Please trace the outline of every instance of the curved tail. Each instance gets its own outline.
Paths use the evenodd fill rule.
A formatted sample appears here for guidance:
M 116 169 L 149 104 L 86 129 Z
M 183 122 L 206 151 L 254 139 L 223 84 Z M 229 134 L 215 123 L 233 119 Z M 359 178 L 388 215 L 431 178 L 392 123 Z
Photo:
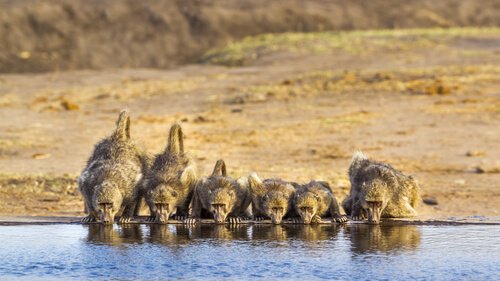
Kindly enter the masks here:
M 120 114 L 116 124 L 116 128 L 111 137 L 113 141 L 122 141 L 126 140 L 130 138 L 130 117 L 128 109 L 125 109 L 120 112 Z
M 181 128 L 179 124 L 175 124 L 171 127 L 169 136 L 168 143 L 166 150 L 167 153 L 182 153 L 184 152 L 183 147 L 183 133 Z
M 225 176 L 227 175 L 226 170 L 226 166 L 224 160 L 220 159 L 216 162 L 216 164 L 213 171 L 212 176 L 217 176 L 217 175 L 226 177 Z

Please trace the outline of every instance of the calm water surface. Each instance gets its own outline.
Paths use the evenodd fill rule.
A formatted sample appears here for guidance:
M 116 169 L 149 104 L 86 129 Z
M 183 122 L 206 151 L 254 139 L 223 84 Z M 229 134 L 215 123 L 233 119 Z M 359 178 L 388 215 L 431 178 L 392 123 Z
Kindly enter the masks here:
M 0 274 L 0 279 L 48 280 L 61 279 L 88 280 L 169 279 L 179 278 L 194 279 L 306 279 L 406 280 L 410 279 L 429 280 L 500 280 L 500 226 L 386 226 L 352 225 L 347 226 L 325 225 L 310 226 L 294 225 L 275 226 L 267 225 L 248 225 L 233 227 L 228 226 L 200 225 L 193 227 L 178 225 L 131 225 L 127 226 L 79 225 L 24 225 L 20 226 L 0 226 Z

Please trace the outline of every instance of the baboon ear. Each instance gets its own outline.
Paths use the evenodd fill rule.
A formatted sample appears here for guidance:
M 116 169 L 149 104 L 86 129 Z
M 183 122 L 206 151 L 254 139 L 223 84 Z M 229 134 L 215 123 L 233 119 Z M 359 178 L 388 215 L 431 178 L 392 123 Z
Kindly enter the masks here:
M 362 184 L 362 188 L 366 188 L 366 182 L 363 182 Z
M 297 189 L 300 185 L 298 183 L 294 182 L 290 182 L 289 184 L 295 189 Z
M 322 200 L 320 196 L 318 195 L 313 196 L 315 197 L 318 202 L 321 202 Z
M 116 128 L 112 136 L 113 141 L 114 140 L 122 140 L 122 141 L 130 138 L 130 117 L 129 112 L 127 109 L 123 109 L 125 110 L 122 110 L 117 121 Z
M 171 195 L 175 197 L 177 196 L 177 192 L 175 190 L 171 190 Z
M 269 195 L 267 194 L 266 194 L 261 197 L 261 201 L 265 202 L 266 201 L 269 199 Z
M 262 182 L 259 178 L 255 172 L 249 176 L 248 181 L 252 192 L 257 193 L 262 189 Z
M 234 200 L 236 196 L 234 191 L 229 191 L 227 192 L 229 196 L 230 194 L 230 197 Z
M 183 185 L 190 185 L 196 182 L 197 178 L 196 170 L 193 166 L 189 166 L 185 168 L 181 175 L 180 180 Z

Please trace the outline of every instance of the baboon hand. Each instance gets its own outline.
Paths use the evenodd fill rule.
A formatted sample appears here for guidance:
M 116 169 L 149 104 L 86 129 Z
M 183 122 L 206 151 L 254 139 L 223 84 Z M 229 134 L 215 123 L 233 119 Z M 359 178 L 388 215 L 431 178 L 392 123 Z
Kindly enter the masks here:
M 264 217 L 256 217 L 253 219 L 257 222 L 260 222 L 264 220 Z
M 188 218 L 184 217 L 186 216 L 175 215 L 173 218 L 175 219 L 173 220 L 183 221 Z
M 241 218 L 239 217 L 231 217 L 227 218 L 227 221 L 231 224 L 239 224 L 241 222 Z
M 196 223 L 200 221 L 200 219 L 198 218 L 190 217 L 192 218 L 187 218 L 183 220 L 183 223 L 189 225 L 195 225 Z
M 91 215 L 90 215 L 86 217 L 85 217 L 80 221 L 83 223 L 88 223 L 95 222 L 97 221 L 95 217 Z
M 347 217 L 345 216 L 340 216 L 338 217 L 334 217 L 332 221 L 333 222 L 342 223 L 340 224 L 345 223 L 347 222 Z
M 320 216 L 318 215 L 316 215 L 312 218 L 311 223 L 320 223 L 322 220 Z
M 146 220 L 147 223 L 155 223 L 156 217 L 154 216 L 149 216 Z
M 291 218 L 287 220 L 290 222 L 296 224 L 300 224 L 302 223 L 302 219 L 297 217 L 295 218 Z
M 122 215 L 119 219 L 118 222 L 120 224 L 124 224 L 129 223 L 131 222 L 131 218 L 130 216 L 126 216 Z
M 364 217 L 360 216 L 353 215 L 352 217 L 351 215 L 351 220 L 356 221 L 361 221 L 364 219 L 362 218 Z

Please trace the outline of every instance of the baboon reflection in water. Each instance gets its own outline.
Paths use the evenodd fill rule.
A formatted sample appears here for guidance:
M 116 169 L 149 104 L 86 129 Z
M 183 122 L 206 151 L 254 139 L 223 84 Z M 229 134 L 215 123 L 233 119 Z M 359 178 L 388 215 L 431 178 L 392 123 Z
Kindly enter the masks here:
M 389 252 L 392 254 L 416 249 L 420 243 L 420 233 L 416 225 L 399 226 L 362 225 L 361 225 L 352 225 L 346 228 L 345 232 L 351 241 L 352 253 L 362 254 L 380 252 Z
M 143 233 L 140 225 L 136 224 L 129 224 L 114 228 L 113 224 L 90 224 L 85 227 L 88 227 L 88 233 L 87 242 L 108 244 L 118 246 L 125 244 L 141 243 L 143 238 Z

